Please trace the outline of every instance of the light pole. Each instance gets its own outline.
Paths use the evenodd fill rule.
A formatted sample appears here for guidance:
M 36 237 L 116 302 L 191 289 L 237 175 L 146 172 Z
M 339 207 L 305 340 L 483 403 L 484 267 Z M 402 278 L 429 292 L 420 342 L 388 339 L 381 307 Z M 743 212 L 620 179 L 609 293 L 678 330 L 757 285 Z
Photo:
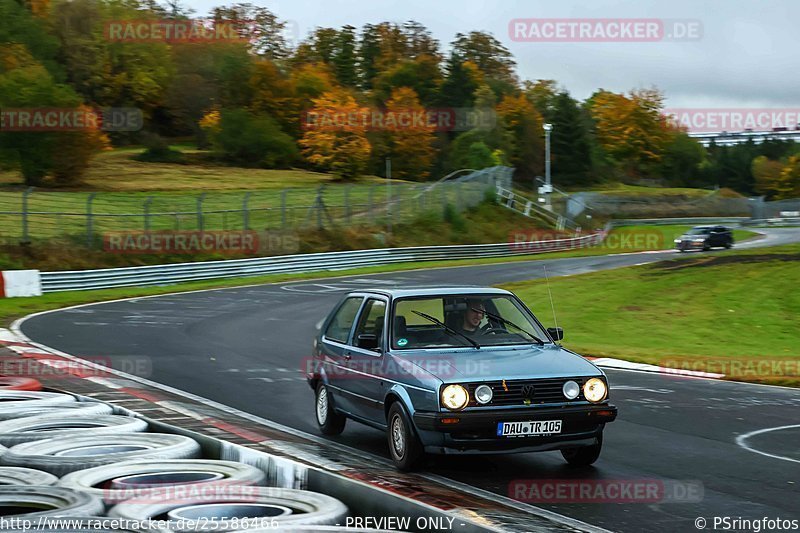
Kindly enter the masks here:
M 552 208 L 550 198 L 551 190 L 552 192 L 550 162 L 550 134 L 553 128 L 552 124 L 546 122 L 543 126 L 545 133 L 545 183 L 544 190 L 546 201 L 546 208 L 550 211 Z

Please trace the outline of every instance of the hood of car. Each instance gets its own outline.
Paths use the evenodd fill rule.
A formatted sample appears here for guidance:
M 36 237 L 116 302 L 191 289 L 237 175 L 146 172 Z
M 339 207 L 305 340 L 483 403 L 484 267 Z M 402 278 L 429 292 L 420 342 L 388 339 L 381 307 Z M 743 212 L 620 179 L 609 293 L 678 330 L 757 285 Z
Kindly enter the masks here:
M 598 376 L 603 373 L 587 360 L 556 345 L 546 345 L 541 347 L 512 348 L 484 347 L 479 350 L 450 350 L 438 352 L 411 352 L 400 354 L 395 353 L 395 356 L 409 361 L 446 383 L 510 379 L 524 379 L 591 376 Z

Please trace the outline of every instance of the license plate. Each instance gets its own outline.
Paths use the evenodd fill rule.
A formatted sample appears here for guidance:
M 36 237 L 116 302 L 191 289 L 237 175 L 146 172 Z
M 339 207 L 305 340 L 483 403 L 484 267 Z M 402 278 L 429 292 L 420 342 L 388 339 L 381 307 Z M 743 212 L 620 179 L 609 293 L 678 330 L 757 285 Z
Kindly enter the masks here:
M 561 432 L 562 420 L 551 420 L 549 421 L 534 421 L 512 422 L 499 422 L 497 428 L 497 436 L 506 437 L 520 437 L 557 434 Z

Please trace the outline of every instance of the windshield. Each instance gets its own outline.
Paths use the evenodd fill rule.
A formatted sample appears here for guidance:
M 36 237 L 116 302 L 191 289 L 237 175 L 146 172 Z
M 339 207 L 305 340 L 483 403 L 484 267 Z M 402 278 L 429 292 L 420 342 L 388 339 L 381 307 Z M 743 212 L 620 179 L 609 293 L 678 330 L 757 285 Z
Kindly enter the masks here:
M 687 233 L 690 235 L 706 235 L 710 233 L 710 228 L 693 228 Z
M 515 298 L 504 295 L 447 295 L 433 297 L 400 299 L 395 302 L 392 332 L 392 348 L 402 350 L 449 347 L 472 347 L 478 349 L 483 347 L 522 344 L 541 344 L 550 340 L 540 325 L 530 318 L 528 313 Z

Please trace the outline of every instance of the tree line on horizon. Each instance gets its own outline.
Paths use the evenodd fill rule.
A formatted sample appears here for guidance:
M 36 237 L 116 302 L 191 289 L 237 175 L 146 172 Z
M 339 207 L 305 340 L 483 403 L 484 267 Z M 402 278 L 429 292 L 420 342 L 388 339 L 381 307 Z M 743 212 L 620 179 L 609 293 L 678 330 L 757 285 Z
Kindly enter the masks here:
M 483 31 L 458 32 L 446 48 L 420 22 L 381 23 L 315 29 L 295 46 L 287 36 L 287 25 L 267 8 L 241 3 L 214 8 L 209 17 L 213 25 L 235 21 L 239 39 L 186 42 L 146 42 L 109 39 L 107 25 L 118 21 L 191 20 L 193 12 L 174 0 L 162 5 L 153 0 L 0 0 L 0 108 L 53 107 L 138 108 L 144 116 L 144 129 L 134 132 L 91 131 L 59 132 L 0 131 L 0 169 L 17 169 L 28 185 L 57 186 L 78 184 L 93 156 L 107 148 L 138 143 L 147 147 L 142 160 L 182 163 L 186 157 L 169 147 L 171 138 L 194 138 L 216 164 L 272 168 L 300 167 L 332 173 L 346 180 L 368 174 L 383 175 L 385 158 L 391 158 L 393 177 L 417 181 L 436 179 L 456 169 L 506 165 L 516 168 L 515 178 L 528 183 L 544 173 L 544 123 L 553 124 L 551 146 L 553 182 L 562 187 L 573 188 L 608 182 L 643 183 L 694 187 L 725 186 L 746 194 L 761 193 L 773 198 L 800 196 L 800 162 L 796 143 L 786 142 L 703 147 L 663 117 L 663 94 L 655 88 L 635 89 L 623 94 L 600 89 L 582 102 L 553 80 L 520 80 L 513 55 L 497 38 Z M 490 110 L 496 119 L 495 126 L 449 131 L 433 127 L 384 129 L 361 127 L 313 129 L 303 123 L 310 112 L 360 112 L 367 109 L 391 111 L 438 109 Z

